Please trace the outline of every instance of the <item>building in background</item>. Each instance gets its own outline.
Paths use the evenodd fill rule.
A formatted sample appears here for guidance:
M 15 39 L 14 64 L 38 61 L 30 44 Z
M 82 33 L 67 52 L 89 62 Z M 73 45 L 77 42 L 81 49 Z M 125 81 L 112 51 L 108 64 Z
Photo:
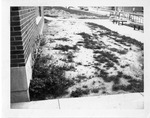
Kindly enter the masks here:
M 42 33 L 42 31 L 44 23 L 43 11 L 43 7 L 11 7 L 10 10 L 10 27 L 11 33 L 10 37 L 11 47 L 10 53 L 11 57 L 11 82 L 11 102 L 19 102 L 30 101 L 29 92 L 29 84 L 32 77 L 32 67 L 33 59 L 32 61 L 34 51 L 36 46 L 36 43 Z

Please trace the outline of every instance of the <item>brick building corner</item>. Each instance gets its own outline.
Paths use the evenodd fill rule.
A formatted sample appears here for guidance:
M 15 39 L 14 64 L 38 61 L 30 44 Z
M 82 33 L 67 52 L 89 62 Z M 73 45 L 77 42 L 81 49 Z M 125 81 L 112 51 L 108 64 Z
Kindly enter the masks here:
M 11 7 L 10 10 L 10 33 L 11 51 L 10 49 L 11 59 L 11 79 L 10 77 L 11 83 L 11 102 L 21 102 L 30 101 L 29 91 L 29 87 L 30 81 L 32 78 L 32 61 L 33 53 L 36 47 L 36 43 L 34 43 L 38 40 L 42 33 L 44 22 L 43 11 L 43 7 L 26 7 L 20 6 L 22 7 Z

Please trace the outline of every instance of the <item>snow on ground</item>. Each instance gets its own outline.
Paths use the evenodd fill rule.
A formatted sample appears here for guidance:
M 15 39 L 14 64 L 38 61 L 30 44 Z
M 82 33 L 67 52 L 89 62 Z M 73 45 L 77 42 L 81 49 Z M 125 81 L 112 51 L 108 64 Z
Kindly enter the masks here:
M 145 42 L 143 37 L 144 33 L 139 31 L 134 31 L 131 27 L 122 26 L 114 24 L 108 20 L 101 20 L 93 19 L 95 20 L 87 19 L 82 20 L 76 19 L 57 19 L 45 17 L 49 22 L 45 24 L 45 33 L 44 35 L 47 42 L 42 48 L 43 54 L 53 56 L 53 60 L 50 61 L 55 61 L 58 66 L 64 66 L 62 65 L 72 66 L 73 69 L 67 70 L 65 73 L 66 78 L 71 79 L 76 83 L 72 87 L 68 88 L 68 93 L 65 97 L 69 97 L 72 92 L 79 89 L 85 92 L 82 96 L 93 95 L 110 94 L 140 91 L 138 87 L 142 88 L 143 74 L 143 51 L 140 47 L 135 44 L 128 43 L 127 41 L 121 42 L 123 38 L 130 38 L 128 37 L 123 37 L 123 35 L 128 36 L 141 42 Z M 114 32 L 110 32 L 108 29 L 118 32 L 118 34 Z M 106 28 L 100 27 L 105 26 Z
M 120 34 L 124 35 L 129 36 L 139 41 L 144 43 L 144 35 L 143 31 L 133 30 L 133 28 L 123 25 L 120 25 L 114 24 L 108 20 L 99 20 L 93 19 L 95 20 L 85 20 L 88 22 L 92 21 L 94 23 L 102 25 L 110 29 L 119 33 Z
M 97 24 L 102 25 L 110 29 L 119 33 L 123 35 L 129 36 L 143 43 L 144 43 L 144 33 L 143 31 L 133 30 L 133 28 L 123 25 L 120 25 L 114 24 L 111 22 L 110 22 L 109 18 L 108 20 L 104 19 L 106 20 L 100 19 L 80 19 L 70 18 L 69 20 L 77 21 L 86 22 L 92 22 Z M 46 19 L 51 20 L 58 20 L 58 19 L 47 17 L 45 17 Z M 69 19 L 60 19 L 63 20 L 67 20 Z

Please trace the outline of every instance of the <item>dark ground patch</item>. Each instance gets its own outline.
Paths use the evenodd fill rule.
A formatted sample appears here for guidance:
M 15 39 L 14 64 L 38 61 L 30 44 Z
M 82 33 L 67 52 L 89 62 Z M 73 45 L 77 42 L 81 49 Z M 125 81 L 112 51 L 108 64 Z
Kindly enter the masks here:
M 141 49 L 142 51 L 143 49 L 143 43 L 140 42 L 135 39 L 132 38 L 124 35 L 122 35 L 116 32 L 109 29 L 104 26 L 93 23 L 87 22 L 87 25 L 92 29 L 100 28 L 100 29 L 104 30 L 104 32 L 100 32 L 99 36 L 100 35 L 101 36 L 105 35 L 103 36 L 107 36 L 113 39 L 117 42 L 127 46 L 131 46 L 131 44 L 135 45 Z M 112 36 L 114 37 L 116 38 L 112 38 Z
M 73 47 L 66 45 L 59 45 L 57 46 L 52 49 L 57 50 L 66 51 L 73 50 L 77 50 L 78 48 L 76 45 L 72 46 Z

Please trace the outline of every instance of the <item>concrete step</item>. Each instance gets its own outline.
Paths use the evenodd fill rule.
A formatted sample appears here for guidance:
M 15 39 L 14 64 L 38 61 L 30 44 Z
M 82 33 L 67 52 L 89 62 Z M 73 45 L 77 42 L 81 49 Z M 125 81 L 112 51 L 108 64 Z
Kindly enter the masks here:
M 48 100 L 34 101 L 28 102 L 16 103 L 12 103 L 11 106 L 12 109 L 115 109 L 143 109 L 144 107 L 144 97 L 143 93 L 129 93 L 127 94 L 108 95 L 98 96 L 89 97 L 71 98 L 66 98 L 58 99 Z

